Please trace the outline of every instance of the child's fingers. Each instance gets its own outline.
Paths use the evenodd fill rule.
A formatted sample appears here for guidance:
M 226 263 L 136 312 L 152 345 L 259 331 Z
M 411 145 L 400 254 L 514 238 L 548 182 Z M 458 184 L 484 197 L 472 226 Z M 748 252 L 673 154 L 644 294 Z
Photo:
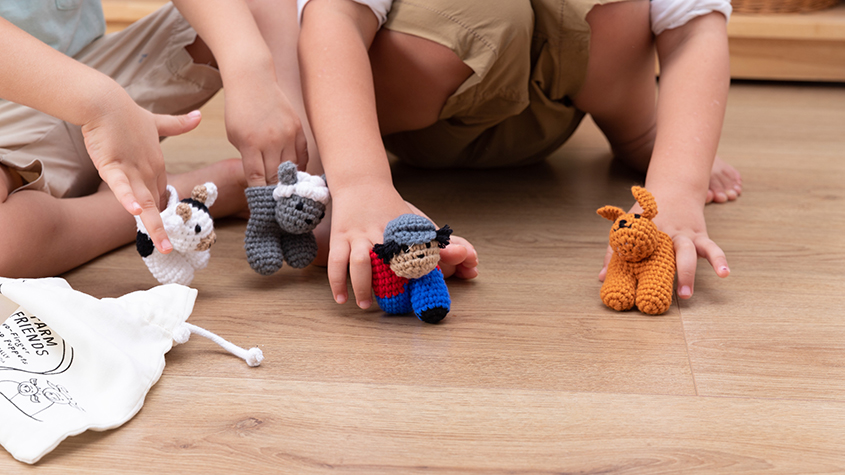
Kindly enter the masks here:
M 347 283 L 346 278 L 350 252 L 348 243 L 335 242 L 330 245 L 330 249 L 327 264 L 327 275 L 334 300 L 341 305 L 348 300 Z
M 698 251 L 699 255 L 705 257 L 711 265 L 718 276 L 723 278 L 728 276 L 730 272 L 725 254 L 722 250 L 716 243 L 709 239 L 705 239 L 701 244 L 697 243 Z
M 478 276 L 478 270 L 476 266 L 468 267 L 461 265 L 457 265 L 454 270 L 454 276 L 460 279 L 467 280 L 475 278 Z
M 607 274 L 608 266 L 612 256 L 613 252 L 612 248 L 608 245 L 604 259 L 603 266 L 599 274 L 599 281 L 603 282 L 605 279 Z
M 307 140 L 305 135 L 302 129 L 300 129 L 296 136 L 295 143 L 295 149 L 296 161 L 299 171 L 305 171 L 307 167 L 309 159 Z
M 367 241 L 360 240 L 353 243 L 350 258 L 349 273 L 353 291 L 358 306 L 363 309 L 368 309 L 372 302 L 372 266 L 370 258 L 370 251 L 372 244 Z
M 201 114 L 198 109 L 187 114 L 181 115 L 173 115 L 155 114 L 155 123 L 160 137 L 169 137 L 183 134 L 196 128 L 199 124 L 201 120 Z
M 238 150 L 241 154 L 245 177 L 248 187 L 267 186 L 267 179 L 264 163 L 261 152 L 257 149 L 244 147 Z
M 688 237 L 680 237 L 675 240 L 674 245 L 678 277 L 678 294 L 681 299 L 688 299 L 693 295 L 695 273 L 698 255 L 694 244 Z
M 278 173 L 279 165 L 284 162 L 292 159 L 293 155 L 285 149 L 274 147 L 263 152 L 263 163 L 266 182 L 267 185 L 273 185 L 278 183 Z
M 119 201 L 130 214 L 140 217 L 146 229 L 156 248 L 163 253 L 168 253 L 172 250 L 172 246 L 168 239 L 156 202 L 155 198 L 146 187 L 138 186 L 133 189 L 127 177 L 122 172 L 115 170 L 103 174 L 103 178 L 109 186 Z

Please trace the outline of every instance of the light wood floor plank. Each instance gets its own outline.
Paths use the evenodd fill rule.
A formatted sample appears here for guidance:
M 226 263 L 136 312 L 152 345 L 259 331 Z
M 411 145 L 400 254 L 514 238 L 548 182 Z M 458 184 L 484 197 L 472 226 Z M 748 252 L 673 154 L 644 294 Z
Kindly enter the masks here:
M 845 470 L 841 452 L 845 439 L 840 421 L 845 417 L 845 405 L 840 403 L 692 397 L 616 395 L 546 391 L 452 388 L 420 386 L 319 383 L 261 379 L 262 368 L 241 381 L 225 378 L 172 376 L 162 380 L 150 394 L 146 408 L 123 429 L 105 434 L 88 433 L 70 440 L 44 460 L 40 473 L 63 473 L 73 469 L 94 473 L 109 473 L 103 466 L 122 466 L 122 473 L 168 473 L 178 466 L 181 473 L 426 473 L 545 474 L 570 473 L 832 473 Z M 198 409 L 214 417 L 196 417 Z
M 594 214 L 600 205 L 632 205 L 630 186 L 643 179 L 611 161 L 605 140 L 587 120 L 568 144 L 543 164 L 512 170 L 438 172 L 394 165 L 396 187 L 440 224 L 448 223 L 478 246 L 481 277 L 473 282 L 449 282 L 455 308 L 442 325 L 430 326 L 408 317 L 393 317 L 332 303 L 323 269 L 285 270 L 270 278 L 257 275 L 247 266 L 243 249 L 244 220 L 221 220 L 210 266 L 193 281 L 200 294 L 191 321 L 245 347 L 260 346 L 268 357 L 260 368 L 249 368 L 210 342 L 196 336 L 168 353 L 165 371 L 136 418 L 117 430 L 71 437 L 33 469 L 41 473 L 494 473 L 836 473 L 845 471 L 845 354 L 844 263 L 845 87 L 734 84 L 720 154 L 744 173 L 744 194 L 737 203 L 707 206 L 709 233 L 728 253 L 733 275 L 722 281 L 700 260 L 695 296 L 659 317 L 608 310 L 600 303 L 598 278 L 610 223 Z M 130 245 L 64 275 L 75 288 L 98 297 L 114 297 L 157 284 Z M 198 131 L 163 142 L 170 172 L 180 172 L 235 155 L 223 128 L 222 95 L 203 108 L 204 120 Z M 27 473 L 32 469 L 0 453 L 0 473 Z

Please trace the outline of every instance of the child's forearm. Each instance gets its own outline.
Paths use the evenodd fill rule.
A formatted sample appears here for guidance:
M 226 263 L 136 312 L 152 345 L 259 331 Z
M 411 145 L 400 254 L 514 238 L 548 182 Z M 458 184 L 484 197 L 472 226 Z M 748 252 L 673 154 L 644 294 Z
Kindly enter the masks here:
M 704 204 L 712 166 L 716 153 L 723 122 L 730 79 L 725 17 L 718 13 L 712 13 L 693 20 L 683 27 L 665 31 L 656 40 L 661 65 L 656 140 L 646 182 L 647 188 L 657 196 L 664 194 L 682 195 Z
M 173 0 L 174 5 L 196 31 L 212 52 L 220 72 L 225 88 L 242 83 L 243 78 L 254 80 L 264 77 L 268 80 L 275 82 L 275 75 L 271 53 L 260 32 L 249 8 L 244 1 L 220 0 Z
M 370 183 L 392 184 L 389 165 L 379 131 L 372 74 L 368 54 L 368 49 L 378 27 L 377 20 L 368 7 L 350 1 L 332 2 L 312 0 L 303 13 L 302 26 L 299 47 L 304 96 L 309 118 L 320 152 L 326 173 L 334 195 L 347 187 Z
M 27 106 L 76 125 L 82 125 L 102 115 L 110 108 L 117 108 L 133 101 L 114 80 L 94 69 L 80 63 L 55 50 L 4 19 L 0 18 L 0 67 L 0 97 Z

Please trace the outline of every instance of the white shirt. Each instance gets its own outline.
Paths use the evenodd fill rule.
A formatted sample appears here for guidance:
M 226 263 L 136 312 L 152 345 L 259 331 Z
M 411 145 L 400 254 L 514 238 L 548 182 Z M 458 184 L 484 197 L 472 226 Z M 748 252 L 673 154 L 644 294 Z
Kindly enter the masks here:
M 665 30 L 679 27 L 684 25 L 696 17 L 708 14 L 715 11 L 723 14 L 727 21 L 730 17 L 732 10 L 730 0 L 651 0 L 650 10 L 651 24 L 652 30 L 655 35 L 659 35 Z
M 732 11 L 730 0 L 650 0 L 650 15 L 652 31 L 656 36 L 668 29 L 676 28 L 684 25 L 694 18 L 716 11 L 722 13 L 727 21 Z M 376 16 L 379 22 L 379 26 L 383 25 L 392 6 L 393 0 L 351 0 L 360 4 L 367 5 Z M 299 20 L 301 22 L 302 10 L 309 0 L 297 0 Z
M 379 27 L 381 27 L 385 22 L 393 2 L 393 0 L 351 0 L 367 6 L 373 11 L 379 22 Z M 298 14 L 298 20 L 301 24 L 302 11 L 309 0 L 297 0 Z

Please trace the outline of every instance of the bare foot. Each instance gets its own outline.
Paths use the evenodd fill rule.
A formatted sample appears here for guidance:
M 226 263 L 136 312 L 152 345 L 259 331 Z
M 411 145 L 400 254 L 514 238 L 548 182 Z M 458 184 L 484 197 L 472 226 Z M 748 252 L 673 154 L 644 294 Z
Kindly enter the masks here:
M 176 188 L 180 198 L 189 197 L 194 186 L 211 181 L 218 187 L 218 198 L 209 210 L 214 218 L 233 216 L 245 219 L 249 217 L 249 213 L 244 192 L 246 185 L 241 159 L 234 158 L 213 163 L 203 168 L 179 174 L 168 174 L 168 183 Z
M 736 200 L 741 195 L 742 189 L 742 179 L 740 173 L 734 168 L 722 160 L 717 155 L 712 167 L 709 185 L 709 189 L 707 194 L 706 203 L 714 202 L 719 203 Z

